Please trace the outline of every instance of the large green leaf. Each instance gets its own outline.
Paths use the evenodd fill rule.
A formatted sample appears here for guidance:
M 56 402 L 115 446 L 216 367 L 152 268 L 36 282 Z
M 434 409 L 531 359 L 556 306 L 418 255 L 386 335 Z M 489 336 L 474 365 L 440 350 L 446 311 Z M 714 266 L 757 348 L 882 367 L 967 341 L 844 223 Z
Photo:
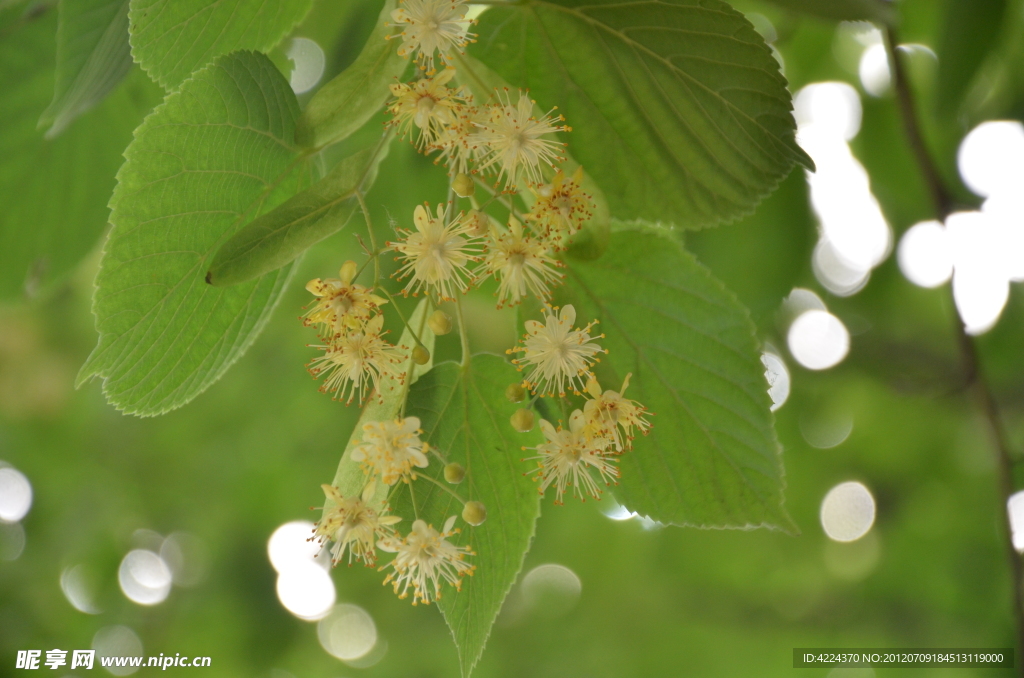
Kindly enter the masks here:
M 719 0 L 525 0 L 510 7 L 492 7 L 479 19 L 479 39 L 471 53 L 515 86 L 526 87 L 544 110 L 556 105 L 574 131 L 565 136 L 571 152 L 606 192 L 613 217 L 672 222 L 687 229 L 707 226 L 748 213 L 797 162 L 811 167 L 810 161 L 795 143 L 790 93 L 769 48 L 743 16 Z
M 655 414 L 649 436 L 635 440 L 635 449 L 621 456 L 621 480 L 614 494 L 629 509 L 666 523 L 710 528 L 793 527 L 783 507 L 783 471 L 755 329 L 745 308 L 677 242 L 648 232 L 617 232 L 603 258 L 590 262 L 569 261 L 565 299 L 574 303 L 580 323 L 598 318 L 608 354 L 602 357 L 598 372 L 603 388 L 619 389 L 626 374 L 633 373 L 626 396 L 640 401 Z
M 190 74 L 219 56 L 240 49 L 267 51 L 279 42 L 309 11 L 313 0 L 220 0 L 213 2 L 206 0 L 131 0 L 129 12 L 132 54 L 146 72 L 166 89 L 174 89 Z
M 63 277 L 98 241 L 108 221 L 107 203 L 115 184 L 114 177 L 132 133 L 150 107 L 159 101 L 156 88 L 141 73 L 125 82 L 114 94 L 55 139 L 47 140 L 37 126 L 40 113 L 46 108 L 54 93 L 54 61 L 57 12 L 52 10 L 20 21 L 16 9 L 0 10 L 0 171 L 0 194 L 4 206 L 0 210 L 0 298 L 10 298 Z
M 381 11 L 377 24 L 356 60 L 339 75 L 319 89 L 305 108 L 299 121 L 296 137 L 300 145 L 317 148 L 346 138 L 361 127 L 382 108 L 390 93 L 389 86 L 406 70 L 407 58 L 397 55 L 397 44 L 385 38 L 395 30 L 387 25 L 395 5 L 394 0 L 388 0 Z
M 391 135 L 386 135 L 376 147 L 357 152 L 340 163 L 325 177 L 310 188 L 245 226 L 223 245 L 214 257 L 206 281 L 215 286 L 236 285 L 287 265 L 314 244 L 343 228 L 359 205 L 357 195 L 364 194 L 374 182 L 379 164 L 386 157 Z
M 106 397 L 121 410 L 142 415 L 160 414 L 186 403 L 214 382 L 250 345 L 266 321 L 290 273 L 290 267 L 231 288 L 213 288 L 204 282 L 210 258 L 220 245 L 244 223 L 298 190 L 300 162 L 292 141 L 299 107 L 287 82 L 265 55 L 239 51 L 221 58 L 185 82 L 179 92 L 170 95 L 137 130 L 128 148 L 111 203 L 113 228 L 106 244 L 93 305 L 100 341 L 78 376 L 80 383 L 92 376 L 103 377 Z
M 480 657 L 500 608 L 517 576 L 534 533 L 535 522 L 540 512 L 540 499 L 536 485 L 523 475 L 530 465 L 522 463 L 522 445 L 536 443 L 537 434 L 518 434 L 508 421 L 518 407 L 503 395 L 508 385 L 522 379 L 514 367 L 500 356 L 480 354 L 464 369 L 451 361 L 438 365 L 411 387 L 406 415 L 419 416 L 426 440 L 450 460 L 462 464 L 467 470 L 466 480 L 454 487 L 464 499 L 480 501 L 486 506 L 488 518 L 480 527 L 468 527 L 464 522 L 460 542 L 469 544 L 477 555 L 471 558 L 477 570 L 464 580 L 461 592 L 449 591 L 437 602 L 451 630 L 458 649 L 463 677 L 469 675 Z M 418 516 L 440 529 L 448 516 L 461 514 L 462 504 L 435 486 L 421 481 L 413 485 Z M 397 514 L 412 515 L 408 492 L 403 486 L 392 503 Z M 433 461 L 425 472 L 442 482 L 441 465 Z
M 103 100 L 129 72 L 132 62 L 128 40 L 128 0 L 62 0 L 59 4 L 59 22 L 57 36 L 57 54 L 56 85 L 52 102 L 40 119 L 40 126 L 50 125 L 47 138 L 58 135 L 77 117 Z

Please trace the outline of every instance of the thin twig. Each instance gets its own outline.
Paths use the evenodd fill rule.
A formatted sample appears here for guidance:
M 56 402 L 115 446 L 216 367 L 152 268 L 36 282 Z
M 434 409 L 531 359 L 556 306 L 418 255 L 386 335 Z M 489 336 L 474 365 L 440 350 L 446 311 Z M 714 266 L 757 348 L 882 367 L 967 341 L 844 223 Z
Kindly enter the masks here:
M 1013 545 L 1012 528 L 1009 522 L 1008 501 L 1013 492 L 1012 471 L 1013 457 L 1007 434 L 996 402 L 981 366 L 975 341 L 967 332 L 958 314 L 954 311 L 954 328 L 966 381 L 974 398 L 986 421 L 997 456 L 999 504 L 998 510 L 1002 515 L 1001 524 L 1008 562 L 1012 579 L 1014 617 L 1016 622 L 1018 658 L 1024 656 L 1024 564 Z M 886 45 L 895 93 L 901 111 L 906 135 L 932 198 L 936 215 L 939 220 L 945 220 L 954 209 L 952 195 L 944 183 L 924 143 L 905 71 L 897 50 L 898 38 L 891 26 L 886 33 Z M 1024 677 L 1024 662 L 1018 662 L 1018 675 Z
M 927 147 L 920 129 L 911 92 L 903 62 L 899 57 L 898 46 L 898 39 L 895 29 L 888 27 L 885 34 L 885 42 L 895 94 L 900 110 L 906 136 L 929 191 L 938 219 L 942 222 L 954 209 L 955 201 L 947 189 Z

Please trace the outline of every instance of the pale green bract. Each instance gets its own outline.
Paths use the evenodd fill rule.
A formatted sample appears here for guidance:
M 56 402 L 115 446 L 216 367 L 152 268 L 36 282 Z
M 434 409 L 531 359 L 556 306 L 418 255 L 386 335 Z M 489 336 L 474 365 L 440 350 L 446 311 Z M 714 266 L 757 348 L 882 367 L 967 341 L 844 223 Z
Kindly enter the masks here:
M 424 439 L 449 461 L 462 464 L 466 470 L 466 479 L 454 488 L 464 499 L 481 501 L 487 509 L 487 521 L 475 528 L 458 519 L 462 534 L 452 540 L 471 546 L 476 555 L 469 558 L 476 567 L 474 575 L 464 578 L 460 593 L 446 586 L 438 603 L 457 645 L 462 676 L 468 677 L 482 653 L 494 621 L 519 572 L 533 536 L 535 523 L 541 511 L 537 485 L 523 475 L 531 465 L 520 460 L 527 455 L 520 448 L 540 442 L 536 427 L 530 435 L 515 432 L 509 420 L 518 407 L 503 396 L 508 385 L 522 378 L 512 365 L 498 355 L 479 354 L 464 368 L 453 362 L 442 363 L 418 379 L 410 390 L 406 415 L 420 417 Z M 440 529 L 449 516 L 461 514 L 462 505 L 446 492 L 428 482 L 417 482 L 414 489 L 418 516 Z M 394 512 L 405 517 L 414 515 L 406 485 L 401 487 L 393 504 Z M 424 472 L 444 483 L 441 463 L 433 458 Z M 407 532 L 410 524 L 402 523 L 400 529 Z
M 386 135 L 376 147 L 358 152 L 341 161 L 327 176 L 305 191 L 296 195 L 275 209 L 246 225 L 220 248 L 213 260 L 206 281 L 213 285 L 222 286 L 238 284 L 285 266 L 298 257 L 308 248 L 344 227 L 359 205 L 358 196 L 368 190 L 375 180 L 380 162 L 386 157 L 392 136 Z
M 129 12 L 132 56 L 152 78 L 166 89 L 174 89 L 190 74 L 223 54 L 242 49 L 267 51 L 288 34 L 310 9 L 313 0 L 220 0 L 213 2 L 206 0 L 131 0 Z
M 382 108 L 390 93 L 389 88 L 408 67 L 407 59 L 397 54 L 397 44 L 385 38 L 395 30 L 388 26 L 395 4 L 395 0 L 388 0 L 384 5 L 375 27 L 359 55 L 352 64 L 317 92 L 305 107 L 298 123 L 296 138 L 300 145 L 312 148 L 319 148 L 346 138 L 365 124 Z
M 790 93 L 769 48 L 743 16 L 719 0 L 524 0 L 507 7 L 492 7 L 482 15 L 476 31 L 480 36 L 469 52 L 514 86 L 526 88 L 544 112 L 555 105 L 574 131 L 561 136 L 570 143 L 571 153 L 606 192 L 613 218 L 671 222 L 682 228 L 703 228 L 747 214 L 797 164 L 813 166 L 795 142 Z
M 776 527 L 790 532 L 796 529 L 783 507 L 783 470 L 755 328 L 748 314 L 731 293 L 675 241 L 649 232 L 615 232 L 604 256 L 594 262 L 569 261 L 566 288 L 557 291 L 562 300 L 573 303 L 579 318 L 600 320 L 596 330 L 606 334 L 600 343 L 608 352 L 596 369 L 602 389 L 619 390 L 627 373 L 633 374 L 625 396 L 638 401 L 654 413 L 650 434 L 635 441 L 635 448 L 620 457 L 621 478 L 614 494 L 626 508 L 664 523 L 709 528 Z
M 240 52 L 224 56 L 188 80 L 144 121 L 128 148 L 111 203 L 113 228 L 106 244 L 93 303 L 100 341 L 79 374 L 79 384 L 93 376 L 103 377 L 106 397 L 119 409 L 139 415 L 156 415 L 185 404 L 214 382 L 250 345 L 266 321 L 290 273 L 290 267 L 234 287 L 214 288 L 204 282 L 212 254 L 243 224 L 299 190 L 302 165 L 292 140 L 299 107 L 287 82 L 265 55 Z

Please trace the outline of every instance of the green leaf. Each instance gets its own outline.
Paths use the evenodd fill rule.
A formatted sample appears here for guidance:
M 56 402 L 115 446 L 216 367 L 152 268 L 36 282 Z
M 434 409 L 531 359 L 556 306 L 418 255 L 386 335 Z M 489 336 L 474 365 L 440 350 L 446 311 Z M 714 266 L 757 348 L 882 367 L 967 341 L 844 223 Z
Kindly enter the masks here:
M 556 105 L 574 131 L 565 136 L 572 154 L 605 190 L 613 218 L 672 222 L 686 228 L 704 227 L 748 213 L 798 162 L 810 168 L 811 162 L 795 143 L 790 93 L 769 48 L 743 16 L 719 0 L 526 0 L 509 7 L 492 7 L 480 17 L 479 38 L 471 53 L 515 86 L 527 88 L 544 110 Z
M 375 28 L 371 33 L 363 50 L 351 65 L 317 92 L 307 105 L 300 119 L 296 136 L 297 142 L 304 147 L 319 148 L 347 137 L 364 125 L 382 107 L 389 95 L 389 87 L 403 72 L 408 64 L 407 59 L 397 54 L 397 45 L 385 38 L 394 31 L 386 25 L 396 4 L 393 0 L 388 0 L 384 5 Z
M 635 440 L 634 449 L 621 456 L 621 477 L 615 495 L 627 508 L 665 523 L 710 528 L 776 527 L 791 531 L 794 527 L 783 507 L 783 471 L 755 329 L 746 311 L 729 291 L 676 242 L 650 233 L 615 232 L 605 256 L 593 262 L 569 262 L 564 300 L 573 302 L 580 324 L 598 318 L 608 354 L 603 356 L 597 372 L 603 389 L 619 389 L 626 374 L 633 374 L 626 396 L 639 401 L 655 414 L 649 436 Z
M 519 572 L 533 536 L 535 523 L 541 509 L 537 485 L 524 476 L 530 465 L 521 461 L 523 445 L 538 442 L 536 431 L 530 435 L 514 432 L 509 420 L 518 407 L 503 395 L 508 385 L 521 380 L 519 373 L 502 357 L 484 354 L 474 356 L 467 370 L 450 361 L 437 366 L 411 387 L 406 415 L 420 417 L 425 439 L 451 461 L 461 463 L 467 470 L 466 480 L 454 488 L 465 499 L 483 502 L 489 516 L 480 527 L 463 526 L 460 543 L 469 543 L 477 555 L 471 558 L 477 569 L 472 577 L 464 579 L 461 592 L 448 589 L 438 603 L 456 642 L 463 676 L 468 677 L 480 657 L 498 613 Z M 439 529 L 450 515 L 461 515 L 462 504 L 427 481 L 414 484 L 416 506 L 420 517 Z M 396 513 L 404 517 L 412 514 L 408 492 L 403 485 L 392 504 Z M 432 462 L 425 472 L 443 483 L 441 463 Z
M 941 37 L 938 46 L 938 82 L 942 84 L 937 89 L 937 102 L 941 111 L 947 113 L 956 112 L 971 82 L 995 45 L 1003 25 L 1008 3 L 1004 0 L 977 0 L 967 3 L 956 0 L 946 0 Z
M 57 36 L 57 54 L 56 85 L 52 102 L 40 118 L 39 127 L 50 125 L 46 137 L 51 138 L 61 133 L 74 119 L 100 102 L 118 85 L 131 68 L 132 61 L 128 39 L 128 0 L 62 0 L 59 4 L 59 20 Z
M 157 89 L 140 73 L 124 82 L 105 102 L 71 126 L 60 136 L 48 141 L 37 127 L 40 111 L 46 108 L 54 93 L 54 59 L 58 12 L 51 10 L 30 19 L 18 20 L 16 10 L 0 11 L 0 163 L 0 194 L 3 204 L 0 214 L 0 299 L 11 298 L 48 285 L 64 277 L 97 243 L 108 221 L 107 203 L 115 184 L 115 175 L 132 132 L 148 110 L 159 100 Z
M 342 161 L 323 180 L 242 228 L 219 249 L 205 280 L 215 286 L 237 285 L 287 265 L 313 245 L 343 228 L 359 205 L 356 193 L 364 194 L 374 182 L 380 162 L 386 157 L 391 135 L 386 135 L 376 148 L 360 151 Z
M 140 415 L 157 415 L 185 404 L 212 384 L 250 345 L 264 325 L 291 271 L 284 269 L 232 288 L 214 288 L 203 282 L 211 256 L 243 223 L 297 191 L 299 182 L 298 157 L 292 141 L 299 107 L 287 82 L 265 55 L 239 51 L 221 58 L 185 82 L 179 92 L 169 95 L 135 132 L 135 140 L 128 146 L 111 203 L 113 227 L 105 248 L 93 303 L 100 340 L 79 375 L 79 384 L 93 376 L 103 377 L 106 397 L 121 410 Z
M 392 420 L 398 417 L 409 393 L 403 381 L 385 375 L 380 382 L 381 399 L 373 395 L 363 409 L 346 446 L 331 484 L 338 488 L 343 496 L 359 496 L 366 484 L 366 476 L 360 464 L 350 459 L 354 448 L 361 443 L 362 427 L 369 422 Z M 432 309 L 430 301 L 424 298 L 417 305 L 409 319 L 409 325 L 432 356 L 425 365 L 416 365 L 410 354 L 416 345 L 412 332 L 407 326 L 396 346 L 404 354 L 402 374 L 412 373 L 411 381 L 412 385 L 433 368 L 433 356 L 436 337 L 426 322 Z M 378 505 L 383 503 L 390 488 L 379 482 L 375 498 Z M 329 504 L 324 510 L 330 510 Z
M 867 21 L 873 21 L 885 24 L 894 24 L 899 16 L 890 0 L 769 0 L 774 4 L 784 8 L 809 14 L 830 20 Z
M 220 0 L 216 2 L 205 0 L 131 0 L 129 12 L 132 55 L 147 73 L 166 89 L 174 89 L 188 76 L 217 57 L 236 50 L 268 51 L 287 35 L 310 9 L 313 0 Z

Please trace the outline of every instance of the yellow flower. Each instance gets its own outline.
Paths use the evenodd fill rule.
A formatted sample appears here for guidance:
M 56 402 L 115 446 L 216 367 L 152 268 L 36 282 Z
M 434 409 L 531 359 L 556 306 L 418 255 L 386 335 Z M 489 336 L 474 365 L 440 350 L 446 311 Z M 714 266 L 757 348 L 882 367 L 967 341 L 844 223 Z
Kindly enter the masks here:
M 557 161 L 565 159 L 559 155 L 566 144 L 542 137 L 561 131 L 571 131 L 569 127 L 556 124 L 564 119 L 560 116 L 543 115 L 540 119 L 533 116 L 533 101 L 521 91 L 517 104 L 513 105 L 506 89 L 503 101 L 499 91 L 499 103 L 488 106 L 485 119 L 475 124 L 480 130 L 469 140 L 481 147 L 483 155 L 479 169 L 483 171 L 493 168 L 497 169 L 499 182 L 504 176 L 507 188 L 514 189 L 522 175 L 532 183 L 541 183 L 540 167 L 545 164 L 551 166 Z
M 416 145 L 421 151 L 435 146 L 448 126 L 457 122 L 456 109 L 466 102 L 466 94 L 461 90 L 454 90 L 446 86 L 455 73 L 455 69 L 448 68 L 432 78 L 423 78 L 410 84 L 398 83 L 390 85 L 391 94 L 396 98 L 388 105 L 388 110 L 394 117 L 392 123 L 399 127 L 400 133 L 404 136 L 414 124 L 418 130 Z
M 382 337 L 383 315 L 377 315 L 368 321 L 362 329 L 335 337 L 328 345 L 315 347 L 325 350 L 325 354 L 312 360 L 308 369 L 315 378 L 326 371 L 328 375 L 320 390 L 326 393 L 334 393 L 334 400 L 345 400 L 349 404 L 358 392 L 360 401 L 365 400 L 367 385 L 379 391 L 379 379 L 383 374 L 397 379 L 401 377 L 398 366 L 404 356 L 397 348 L 387 343 Z
M 583 224 L 593 216 L 593 203 L 590 196 L 580 189 L 583 176 L 582 167 L 578 167 L 572 178 L 568 178 L 560 168 L 551 184 L 543 184 L 534 188 L 537 199 L 527 219 L 534 222 L 546 231 L 546 236 L 556 246 L 565 246 L 567 238 L 579 231 Z
M 614 482 L 620 473 L 613 463 L 616 457 L 608 455 L 607 449 L 611 441 L 601 436 L 587 435 L 585 415 L 579 410 L 575 410 L 571 415 L 568 429 L 556 428 L 546 420 L 541 420 L 540 427 L 547 441 L 534 448 L 540 455 L 529 458 L 538 460 L 538 468 L 534 470 L 540 483 L 540 494 L 544 493 L 553 483 L 556 488 L 555 504 L 561 504 L 567 486 L 572 486 L 574 495 L 584 500 L 587 494 L 598 499 L 602 491 L 588 469 L 594 468 L 606 485 Z
M 391 15 L 395 25 L 404 27 L 400 34 L 388 36 L 388 40 L 400 36 L 403 44 L 398 49 L 398 55 L 406 56 L 414 51 L 418 52 L 417 58 L 420 68 L 431 73 L 435 72 L 433 55 L 437 52 L 442 61 L 447 63 L 450 59 L 446 51 L 453 48 L 460 51 L 474 36 L 466 32 L 471 21 L 465 19 L 465 0 L 400 0 L 404 6 L 393 11 Z
M 473 247 L 478 239 L 469 233 L 461 213 L 450 222 L 444 205 L 438 205 L 436 218 L 432 217 L 427 209 L 419 205 L 414 210 L 415 231 L 400 231 L 404 236 L 403 240 L 387 244 L 391 249 L 402 255 L 404 262 L 397 274 L 399 279 L 413 275 L 403 292 L 416 295 L 421 288 L 428 287 L 433 289 L 441 299 L 453 299 L 455 290 L 464 291 L 468 289 L 467 279 L 469 274 L 465 266 L 481 252 Z
M 403 478 L 408 479 L 412 472 L 413 467 L 424 468 L 428 466 L 429 461 L 426 455 L 428 444 L 420 440 L 419 434 L 420 420 L 414 416 L 392 421 L 369 422 L 363 426 L 362 443 L 353 450 L 351 459 L 362 464 L 367 472 L 380 474 L 382 483 L 391 486 Z
M 352 282 L 358 269 L 355 261 L 348 261 L 340 268 L 339 279 L 315 279 L 308 282 L 306 286 L 307 291 L 319 298 L 304 318 L 304 324 L 308 326 L 322 326 L 323 335 L 329 338 L 363 326 L 374 311 L 388 301 L 374 294 L 367 288 Z
M 460 590 L 462 578 L 466 573 L 471 575 L 476 568 L 465 561 L 466 556 L 476 554 L 467 546 L 456 546 L 447 540 L 460 530 L 452 530 L 456 516 L 450 516 L 441 533 L 421 519 L 413 523 L 412 531 L 403 539 L 392 538 L 378 542 L 380 550 L 396 553 L 395 559 L 380 569 L 393 568 L 383 583 L 393 582 L 394 592 L 404 599 L 411 585 L 413 589 L 413 606 L 420 602 L 428 604 L 441 598 L 442 579 Z
M 527 333 L 524 337 L 523 346 L 512 349 L 507 353 L 524 353 L 523 357 L 511 361 L 522 369 L 524 365 L 530 368 L 525 381 L 535 393 L 540 391 L 542 395 L 557 395 L 564 396 L 567 388 L 579 395 L 584 376 L 589 376 L 589 367 L 597 359 L 595 354 L 605 352 L 595 341 L 604 336 L 590 337 L 589 332 L 596 320 L 581 329 L 572 329 L 577 316 L 573 305 L 565 305 L 559 313 L 556 309 L 545 309 L 545 323 L 529 320 L 525 324 Z
M 631 374 L 627 374 L 620 391 L 607 390 L 602 393 L 599 383 L 594 377 L 590 377 L 585 389 L 592 399 L 586 402 L 583 409 L 589 429 L 594 435 L 612 436 L 617 452 L 632 448 L 634 426 L 645 436 L 651 425 L 644 417 L 646 410 L 639 402 L 622 397 L 628 386 Z
M 376 562 L 376 540 L 395 537 L 392 526 L 402 519 L 397 516 L 380 514 L 368 505 L 374 493 L 376 483 L 372 481 L 365 486 L 361 497 L 343 497 L 338 488 L 325 484 L 321 486 L 327 499 L 333 506 L 327 509 L 314 530 L 314 537 L 322 544 L 326 541 L 334 542 L 331 552 L 333 565 L 337 565 L 347 549 L 349 565 L 354 559 L 363 561 L 368 567 Z
M 508 232 L 502 234 L 492 229 L 492 236 L 481 266 L 484 276 L 493 275 L 499 282 L 499 308 L 506 304 L 513 305 L 518 304 L 528 291 L 544 301 L 550 296 L 550 287 L 559 282 L 561 277 L 555 269 L 559 264 L 550 255 L 545 246 L 524 235 L 522 227 L 518 220 L 510 218 Z

